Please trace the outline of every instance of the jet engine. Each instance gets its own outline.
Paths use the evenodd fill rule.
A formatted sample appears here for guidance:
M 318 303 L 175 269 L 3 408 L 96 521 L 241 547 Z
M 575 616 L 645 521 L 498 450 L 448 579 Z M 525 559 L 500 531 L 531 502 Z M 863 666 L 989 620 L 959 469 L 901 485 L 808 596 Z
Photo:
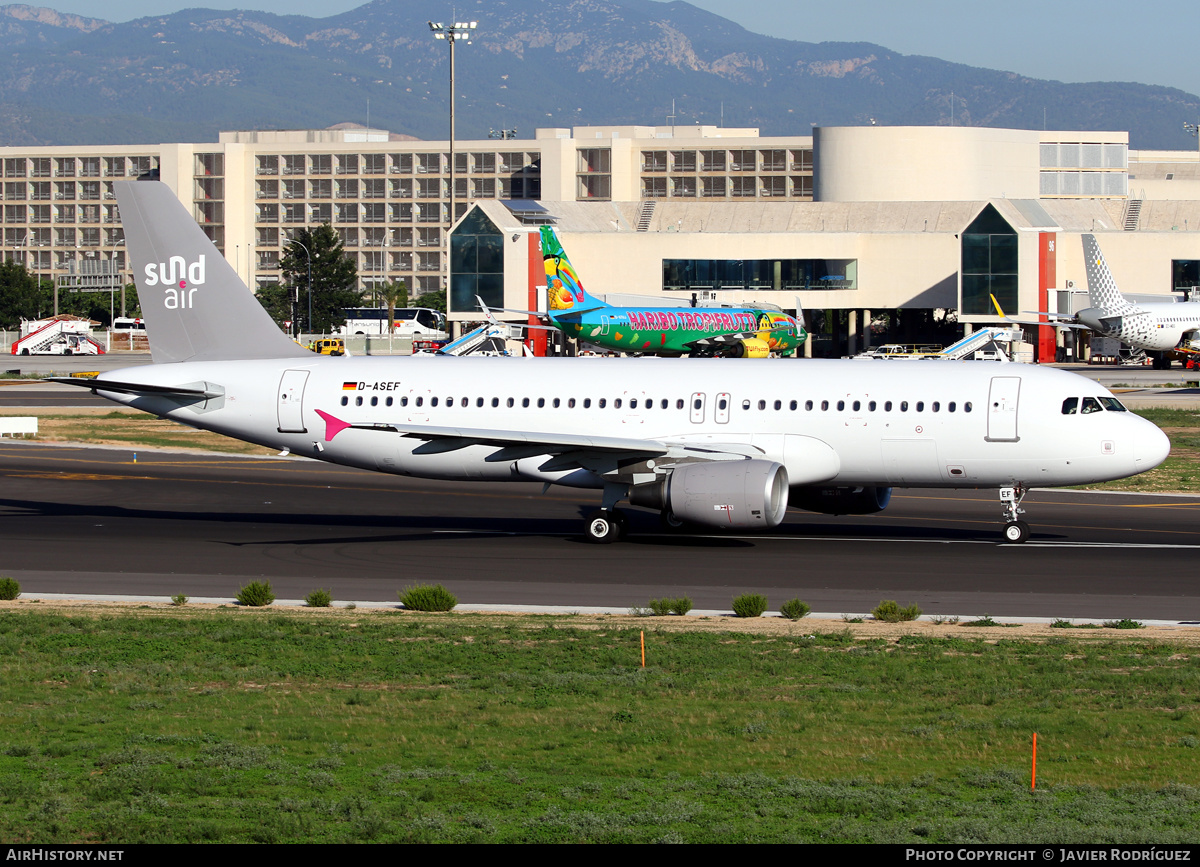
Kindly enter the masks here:
M 834 515 L 856 515 L 877 513 L 886 508 L 890 501 L 892 487 L 794 487 L 789 494 L 789 505 L 809 511 Z
M 765 358 L 770 356 L 770 348 L 767 341 L 759 338 L 746 338 L 736 342 L 729 351 L 727 357 L 740 358 Z
M 635 486 L 629 494 L 631 504 L 667 511 L 677 519 L 707 526 L 735 528 L 770 528 L 781 524 L 787 509 L 788 477 L 785 467 L 777 462 L 756 459 L 746 460 L 697 462 L 679 466 L 663 479 L 649 484 Z

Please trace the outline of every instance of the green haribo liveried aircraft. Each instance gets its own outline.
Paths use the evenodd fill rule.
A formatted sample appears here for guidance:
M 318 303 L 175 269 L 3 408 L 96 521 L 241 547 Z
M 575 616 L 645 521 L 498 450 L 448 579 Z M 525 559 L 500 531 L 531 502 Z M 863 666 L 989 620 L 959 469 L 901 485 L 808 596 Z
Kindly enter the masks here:
M 568 336 L 615 351 L 670 356 L 766 357 L 771 354 L 791 351 L 804 343 L 807 335 L 801 323 L 791 316 L 775 310 L 758 308 L 688 307 L 617 307 L 609 305 L 586 292 L 551 227 L 540 228 L 542 251 L 548 286 L 548 315 L 551 322 Z

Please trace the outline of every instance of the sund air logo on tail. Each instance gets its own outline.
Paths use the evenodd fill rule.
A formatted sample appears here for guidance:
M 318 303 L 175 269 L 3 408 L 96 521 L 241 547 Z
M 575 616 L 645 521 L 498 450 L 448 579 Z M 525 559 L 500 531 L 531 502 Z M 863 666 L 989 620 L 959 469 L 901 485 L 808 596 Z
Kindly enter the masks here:
M 144 270 L 146 286 L 162 285 L 166 287 L 164 291 L 164 306 L 168 309 L 182 309 L 194 307 L 194 295 L 196 288 L 205 284 L 205 256 L 201 254 L 196 262 L 187 263 L 182 256 L 172 256 L 166 263 L 148 263 Z

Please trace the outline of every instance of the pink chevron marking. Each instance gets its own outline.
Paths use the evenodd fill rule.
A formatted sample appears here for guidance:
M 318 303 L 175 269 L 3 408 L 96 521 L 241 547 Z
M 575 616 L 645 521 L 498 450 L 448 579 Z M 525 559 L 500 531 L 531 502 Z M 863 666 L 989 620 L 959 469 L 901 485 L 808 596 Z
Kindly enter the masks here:
M 343 430 L 352 426 L 351 423 L 343 421 L 317 408 L 316 413 L 326 422 L 326 427 L 325 440 L 330 443 L 336 435 Z

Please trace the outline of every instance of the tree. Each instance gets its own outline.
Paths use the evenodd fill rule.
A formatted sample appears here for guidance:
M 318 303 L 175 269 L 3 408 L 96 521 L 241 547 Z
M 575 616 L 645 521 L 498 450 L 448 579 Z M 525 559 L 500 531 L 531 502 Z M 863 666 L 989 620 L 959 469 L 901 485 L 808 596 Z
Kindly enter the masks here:
M 419 296 L 417 300 L 422 307 L 446 313 L 446 293 L 444 289 L 431 292 L 427 292 Z
M 344 308 L 359 306 L 361 302 L 361 292 L 357 287 L 357 269 L 354 261 L 345 254 L 340 238 L 331 225 L 325 224 L 314 229 L 301 229 L 287 246 L 280 264 L 285 286 L 294 292 L 297 299 L 297 319 L 306 323 L 305 330 L 311 333 L 330 333 L 345 322 Z M 311 302 L 312 322 L 307 322 L 309 306 L 309 269 L 310 263 L 312 277 Z
M 255 296 L 271 318 L 283 329 L 285 322 L 291 321 L 294 314 L 292 307 L 292 300 L 288 289 L 276 283 L 260 286 L 256 289 Z M 306 298 L 303 290 L 300 297 Z M 305 305 L 305 316 L 308 310 Z M 292 331 L 286 331 L 290 335 Z
M 387 333 L 391 334 L 394 329 L 395 311 L 397 307 L 406 307 L 408 300 L 408 291 L 406 282 L 401 280 L 383 285 L 377 290 L 388 308 L 388 326 Z
M 0 266 L 0 329 L 18 329 L 22 319 L 37 319 L 52 312 L 52 302 L 49 285 L 41 283 L 21 264 L 6 260 Z

